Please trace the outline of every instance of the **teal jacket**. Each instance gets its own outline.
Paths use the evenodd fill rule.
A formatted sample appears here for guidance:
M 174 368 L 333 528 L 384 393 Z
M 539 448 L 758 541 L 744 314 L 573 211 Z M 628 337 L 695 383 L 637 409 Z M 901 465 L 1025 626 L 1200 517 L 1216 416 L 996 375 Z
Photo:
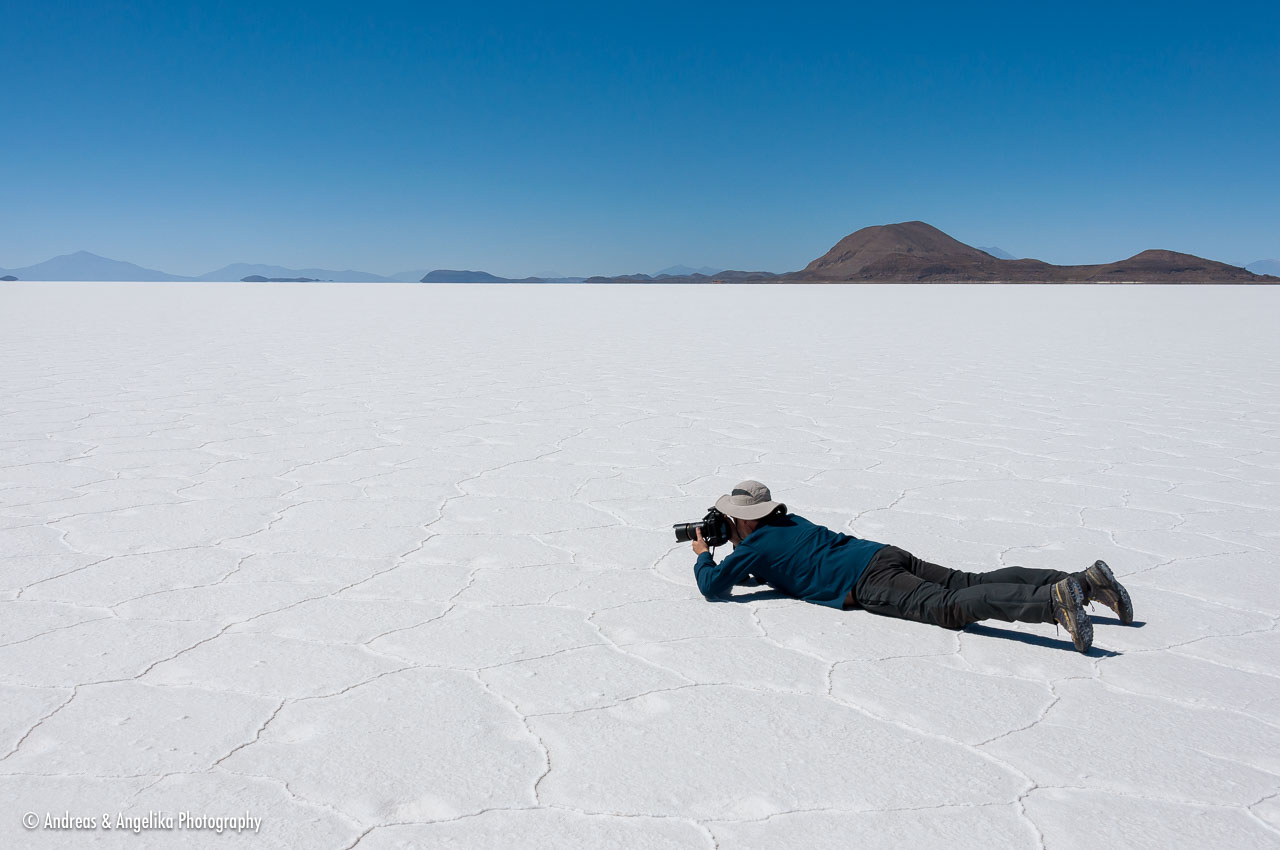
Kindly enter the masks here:
M 725 595 L 735 585 L 744 584 L 750 575 L 789 595 L 811 602 L 839 608 L 875 554 L 885 545 L 836 532 L 794 514 L 771 518 L 755 530 L 717 565 L 709 552 L 699 554 L 695 567 L 695 577 L 700 590 L 707 598 Z

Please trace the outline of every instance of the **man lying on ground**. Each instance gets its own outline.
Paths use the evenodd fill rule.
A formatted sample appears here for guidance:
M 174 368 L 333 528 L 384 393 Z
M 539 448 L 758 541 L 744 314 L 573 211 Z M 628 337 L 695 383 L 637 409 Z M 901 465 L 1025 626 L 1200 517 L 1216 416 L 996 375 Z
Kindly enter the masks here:
M 785 505 L 772 500 L 770 490 L 758 481 L 743 481 L 716 502 L 715 509 L 729 518 L 733 551 L 717 565 L 699 529 L 692 544 L 697 557 L 695 575 L 699 589 L 708 598 L 720 596 L 752 577 L 796 598 L 837 608 L 860 607 L 873 613 L 958 629 L 983 619 L 1060 624 L 1070 633 L 1076 650 L 1086 652 L 1091 648 L 1093 627 L 1084 606 L 1095 600 L 1114 610 L 1123 624 L 1133 623 L 1131 597 L 1103 560 L 1078 573 L 1012 566 L 985 573 L 967 573 L 926 562 L 899 548 L 842 534 L 788 513 Z

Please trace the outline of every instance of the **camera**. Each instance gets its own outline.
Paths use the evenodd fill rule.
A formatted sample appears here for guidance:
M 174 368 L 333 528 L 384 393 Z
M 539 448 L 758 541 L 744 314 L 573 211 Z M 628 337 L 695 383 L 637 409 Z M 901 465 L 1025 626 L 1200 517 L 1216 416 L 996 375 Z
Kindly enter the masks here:
M 728 542 L 733 527 L 731 518 L 712 507 L 701 521 L 697 522 L 675 524 L 673 528 L 677 542 L 689 542 L 696 539 L 697 531 L 701 530 L 703 539 L 708 546 L 715 547 L 721 546 Z

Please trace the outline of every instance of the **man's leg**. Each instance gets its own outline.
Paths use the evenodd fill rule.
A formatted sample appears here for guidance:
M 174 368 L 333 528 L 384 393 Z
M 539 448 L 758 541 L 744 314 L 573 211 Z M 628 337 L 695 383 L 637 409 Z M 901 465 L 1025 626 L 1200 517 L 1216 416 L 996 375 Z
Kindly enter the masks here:
M 983 573 L 970 573 L 947 568 L 909 556 L 909 568 L 915 575 L 953 590 L 984 584 L 1024 584 L 1039 587 L 1050 587 L 1068 576 L 1080 585 L 1086 604 L 1096 599 L 1116 611 L 1123 623 L 1132 623 L 1132 604 L 1126 590 L 1116 579 L 1104 561 L 1097 561 L 1093 567 L 1074 573 L 1067 573 L 1062 571 L 1014 566 Z
M 878 552 L 859 580 L 854 592 L 857 603 L 870 612 L 957 629 L 984 619 L 1029 622 L 1054 622 L 1051 588 L 1054 581 L 1066 578 L 1068 574 L 1043 570 L 1009 571 L 1023 568 L 1009 568 L 999 571 L 1021 581 L 994 582 L 987 579 L 994 574 L 974 574 L 951 570 L 924 562 L 896 547 L 888 546 Z
M 950 590 L 958 590 L 984 584 L 1017 584 L 1037 587 L 1050 586 L 1069 576 L 1081 581 L 1083 574 L 1070 574 L 1061 571 L 1013 566 L 982 573 L 972 573 L 948 568 L 924 561 L 908 553 L 906 558 L 907 567 L 912 573 L 927 581 L 941 585 Z

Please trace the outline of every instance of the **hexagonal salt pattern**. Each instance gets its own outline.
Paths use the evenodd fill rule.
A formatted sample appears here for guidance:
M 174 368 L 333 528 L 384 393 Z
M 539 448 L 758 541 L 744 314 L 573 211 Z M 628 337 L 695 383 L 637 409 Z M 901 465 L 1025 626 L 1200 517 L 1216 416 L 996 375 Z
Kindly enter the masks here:
M 0 847 L 523 848 L 1274 847 L 1280 845 L 1280 595 L 1280 387 L 1274 375 L 1279 289 L 1262 287 L 508 286 L 6 285 L 0 292 L 0 793 Z M 1095 651 L 1081 656 L 1053 626 L 985 622 L 959 632 L 802 603 L 756 587 L 711 605 L 696 592 L 689 546 L 673 542 L 670 523 L 698 519 L 718 495 L 742 478 L 763 479 L 793 511 L 848 533 L 896 544 L 930 560 L 973 571 L 1014 564 L 1075 570 L 1105 558 L 1132 590 L 1138 622 L 1129 628 L 1095 605 Z M 246 832 L 23 828 L 23 814 L 181 813 L 261 819 Z

